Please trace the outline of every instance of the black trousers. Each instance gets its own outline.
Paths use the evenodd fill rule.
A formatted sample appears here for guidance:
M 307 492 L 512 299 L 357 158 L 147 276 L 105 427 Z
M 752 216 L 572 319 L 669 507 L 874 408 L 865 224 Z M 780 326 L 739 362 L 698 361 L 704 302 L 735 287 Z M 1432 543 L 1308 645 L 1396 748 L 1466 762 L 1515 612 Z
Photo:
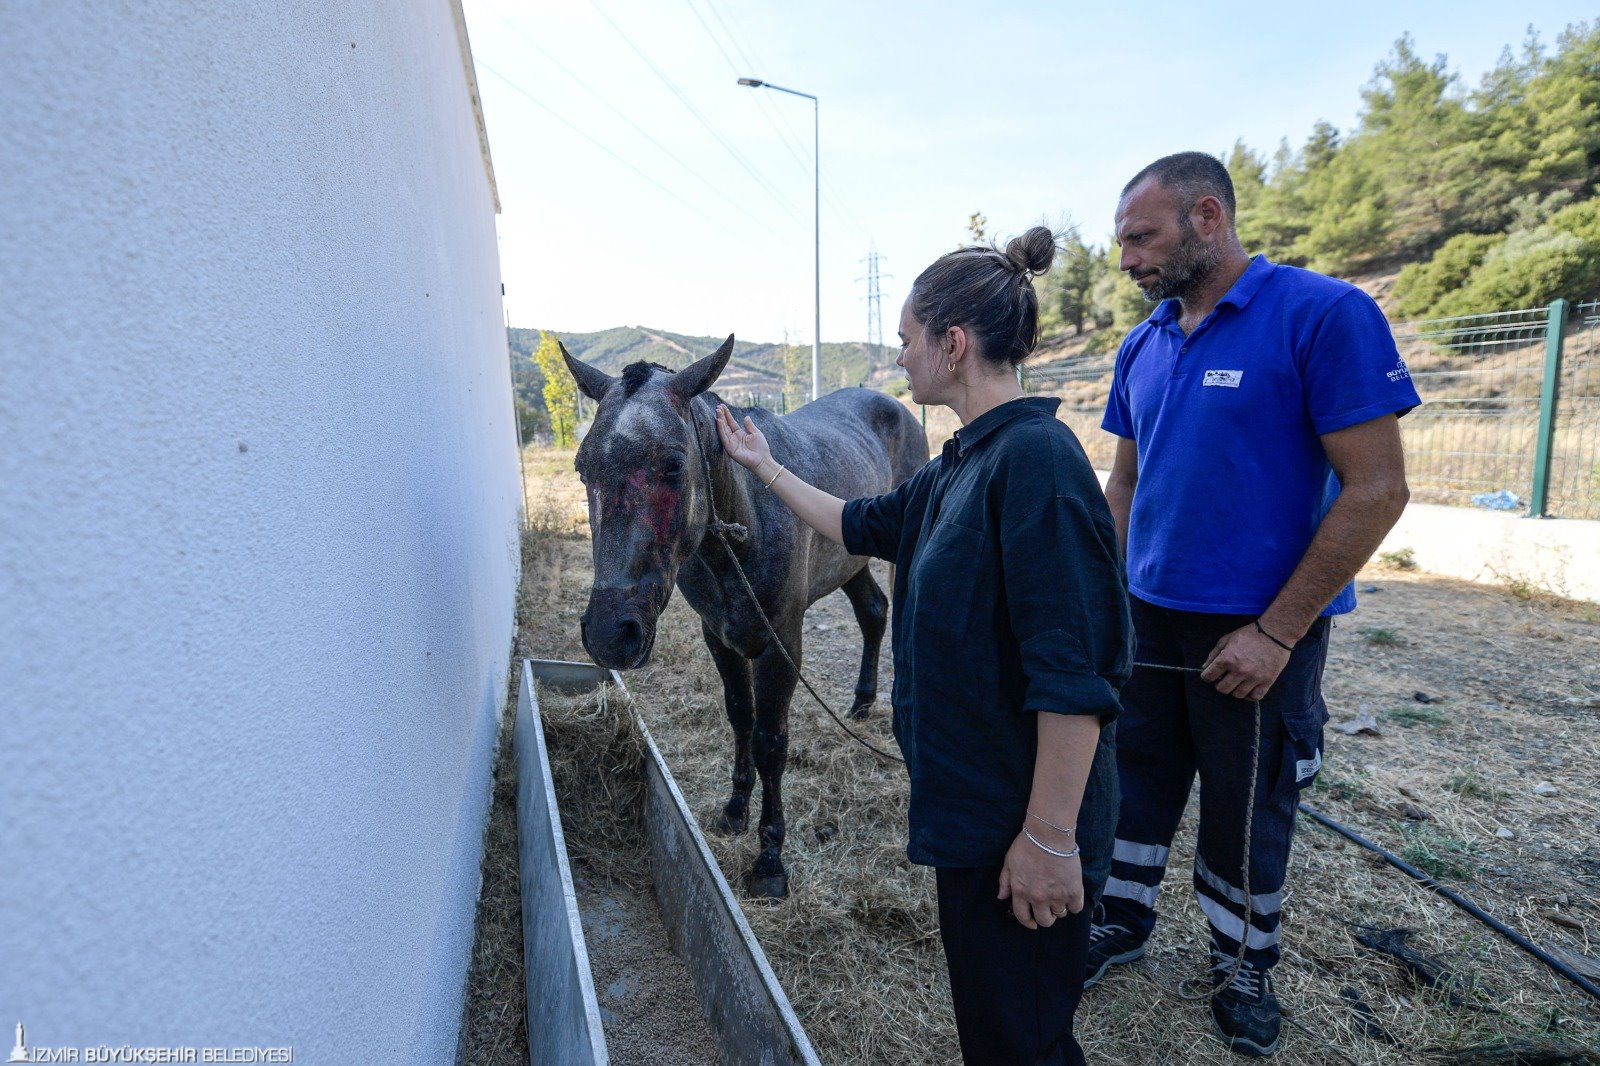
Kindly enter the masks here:
M 1085 1059 L 1073 1033 L 1073 1018 L 1082 993 L 1089 935 L 1090 907 L 1058 920 L 1048 929 L 1027 930 L 1011 913 L 1010 901 L 997 900 L 1000 866 L 973 868 L 937 868 L 936 875 L 941 936 L 945 950 L 963 1061 L 967 1066 L 1079 1066 Z
M 1329 637 L 1329 618 L 1320 618 L 1296 646 L 1285 669 L 1261 702 L 1261 728 L 1255 792 L 1248 789 L 1255 716 L 1249 703 L 1221 693 L 1195 675 L 1136 667 L 1121 693 L 1123 713 L 1117 724 L 1121 803 L 1111 874 L 1104 893 L 1104 920 L 1147 938 L 1157 921 L 1156 903 L 1170 848 L 1197 774 L 1200 779 L 1200 813 L 1193 883 L 1198 902 L 1209 923 L 1214 955 L 1230 960 L 1245 939 L 1247 962 L 1263 970 L 1278 962 L 1283 892 L 1299 794 L 1320 770 L 1325 709 L 1320 690 Z M 1198 668 L 1222 635 L 1249 624 L 1251 617 L 1176 611 L 1132 599 L 1139 661 Z M 1245 885 L 1244 825 L 1250 823 L 1248 881 Z

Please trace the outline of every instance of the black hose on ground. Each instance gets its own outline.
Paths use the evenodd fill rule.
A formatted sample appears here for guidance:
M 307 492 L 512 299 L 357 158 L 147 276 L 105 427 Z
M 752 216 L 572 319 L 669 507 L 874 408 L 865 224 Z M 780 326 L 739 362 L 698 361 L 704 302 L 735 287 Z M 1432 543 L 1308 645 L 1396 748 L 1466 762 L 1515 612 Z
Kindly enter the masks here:
M 1523 936 L 1486 912 L 1472 901 L 1440 883 L 1432 877 L 1328 816 L 1303 802 L 1298 804 L 1299 811 L 1332 831 L 1373 852 L 1423 886 L 1441 895 L 1579 987 L 1596 1000 L 1600 1000 L 1600 988 L 1568 965 L 1552 956 Z

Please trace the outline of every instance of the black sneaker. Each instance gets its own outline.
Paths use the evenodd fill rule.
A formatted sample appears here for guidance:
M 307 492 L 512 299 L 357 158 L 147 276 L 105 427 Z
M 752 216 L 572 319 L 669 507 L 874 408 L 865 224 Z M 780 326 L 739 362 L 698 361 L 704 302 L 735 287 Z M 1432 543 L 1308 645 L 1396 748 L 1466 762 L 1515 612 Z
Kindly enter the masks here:
M 1134 961 L 1142 957 L 1146 949 L 1143 941 L 1135 938 L 1135 934 L 1123 926 L 1092 924 L 1087 959 L 1086 974 L 1083 986 L 1085 990 L 1092 988 L 1100 981 L 1109 967 Z
M 1210 1004 L 1215 1024 L 1225 1044 L 1234 1052 L 1253 1057 L 1266 1057 L 1275 1054 L 1279 1044 L 1281 1024 L 1279 1003 L 1272 991 L 1269 973 L 1242 962 L 1235 968 L 1235 959 L 1229 958 L 1214 964 L 1211 978 L 1213 986 L 1226 981 L 1226 987 L 1212 997 Z

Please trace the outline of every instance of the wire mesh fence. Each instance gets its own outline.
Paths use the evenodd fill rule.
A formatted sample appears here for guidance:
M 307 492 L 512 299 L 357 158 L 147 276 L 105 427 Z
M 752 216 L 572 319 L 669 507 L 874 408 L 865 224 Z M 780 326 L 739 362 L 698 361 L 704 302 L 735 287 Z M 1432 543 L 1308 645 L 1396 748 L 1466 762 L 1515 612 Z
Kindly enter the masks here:
M 1573 306 L 1556 352 L 1550 353 L 1551 307 L 1395 324 L 1394 337 L 1424 405 L 1401 420 L 1409 480 L 1414 501 L 1496 506 L 1526 512 L 1534 496 L 1541 429 L 1549 435 L 1545 513 L 1552 516 L 1600 519 L 1600 304 L 1599 300 Z M 1095 466 L 1105 469 L 1111 461 L 1116 441 L 1098 428 L 1111 383 L 1114 355 L 1091 355 L 1023 369 L 1027 391 L 1059 395 L 1063 401 L 1059 416 L 1076 432 Z M 1541 420 L 1548 360 L 1555 358 L 1555 385 L 1548 420 Z

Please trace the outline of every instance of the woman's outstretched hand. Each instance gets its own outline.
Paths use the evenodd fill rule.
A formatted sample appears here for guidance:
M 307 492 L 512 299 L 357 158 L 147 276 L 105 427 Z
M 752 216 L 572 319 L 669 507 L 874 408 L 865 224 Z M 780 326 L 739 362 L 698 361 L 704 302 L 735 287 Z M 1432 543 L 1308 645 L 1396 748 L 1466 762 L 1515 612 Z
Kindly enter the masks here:
M 731 458 L 745 468 L 758 472 L 762 464 L 771 460 L 771 455 L 767 440 L 747 415 L 742 426 L 735 420 L 726 405 L 719 405 L 716 412 L 717 429 L 724 448 Z

